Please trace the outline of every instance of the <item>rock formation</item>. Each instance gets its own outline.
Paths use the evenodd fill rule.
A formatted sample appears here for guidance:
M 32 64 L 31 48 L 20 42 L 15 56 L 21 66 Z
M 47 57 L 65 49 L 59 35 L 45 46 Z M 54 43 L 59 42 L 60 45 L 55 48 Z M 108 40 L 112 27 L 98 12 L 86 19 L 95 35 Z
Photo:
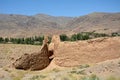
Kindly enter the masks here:
M 53 54 L 51 52 L 49 55 L 48 47 L 48 43 L 47 45 L 48 41 L 48 39 L 46 36 L 43 43 L 43 45 L 40 52 L 36 53 L 29 54 L 25 54 L 15 61 L 13 64 L 16 69 L 21 69 L 28 70 L 26 69 L 35 70 L 41 70 L 48 66 L 51 60 L 51 59 L 48 58 Z
M 60 42 L 60 38 L 59 35 L 54 35 L 52 38 L 51 43 L 49 45 L 49 50 L 52 51 L 56 50 Z
M 56 65 L 63 67 L 69 67 L 78 66 L 84 64 L 93 64 L 104 61 L 113 59 L 120 58 L 120 37 L 102 37 L 104 38 L 99 38 L 82 41 L 70 42 L 60 42 L 58 46 L 57 44 L 57 50 L 56 48 L 54 54 L 55 56 L 54 60 Z
M 49 38 L 45 37 L 43 47 L 42 47 L 40 52 L 36 53 L 29 54 L 25 54 L 15 61 L 14 65 L 16 69 L 21 69 L 28 70 L 26 69 L 35 70 L 41 70 L 48 66 L 53 58 L 56 65 L 63 67 L 69 67 L 78 66 L 84 64 L 94 64 L 99 62 L 113 59 L 120 58 L 120 37 L 102 38 L 98 38 L 84 41 L 68 42 L 61 42 L 59 36 L 55 35 L 52 38 L 52 40 L 48 48 L 48 39 Z M 54 52 L 54 56 L 53 54 Z

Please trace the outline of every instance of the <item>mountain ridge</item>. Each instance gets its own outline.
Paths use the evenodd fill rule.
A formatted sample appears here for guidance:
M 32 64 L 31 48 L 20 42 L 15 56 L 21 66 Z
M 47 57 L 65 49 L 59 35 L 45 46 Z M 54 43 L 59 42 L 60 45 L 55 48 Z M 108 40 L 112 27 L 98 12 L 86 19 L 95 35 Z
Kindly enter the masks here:
M 87 15 L 76 17 L 71 17 L 57 16 L 53 16 L 45 14 L 38 14 L 30 16 L 15 14 L 0 14 L 0 36 L 3 37 L 24 37 L 41 35 L 48 34 L 46 35 L 61 34 L 69 34 L 81 32 L 89 32 L 93 31 L 101 33 L 105 33 L 109 34 L 113 32 L 117 32 L 120 33 L 120 12 L 116 13 L 107 13 L 99 12 L 95 12 Z

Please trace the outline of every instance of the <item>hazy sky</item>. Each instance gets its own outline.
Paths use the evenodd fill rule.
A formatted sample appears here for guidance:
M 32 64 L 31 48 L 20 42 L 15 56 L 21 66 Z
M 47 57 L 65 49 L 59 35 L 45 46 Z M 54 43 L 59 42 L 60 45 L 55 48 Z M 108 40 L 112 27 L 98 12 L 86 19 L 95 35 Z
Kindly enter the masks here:
M 59 16 L 79 16 L 87 14 L 94 12 L 120 12 L 120 0 L 0 0 L 0 13 L 11 14 L 19 14 L 30 15 L 34 15 L 39 13 L 50 14 L 48 15 Z

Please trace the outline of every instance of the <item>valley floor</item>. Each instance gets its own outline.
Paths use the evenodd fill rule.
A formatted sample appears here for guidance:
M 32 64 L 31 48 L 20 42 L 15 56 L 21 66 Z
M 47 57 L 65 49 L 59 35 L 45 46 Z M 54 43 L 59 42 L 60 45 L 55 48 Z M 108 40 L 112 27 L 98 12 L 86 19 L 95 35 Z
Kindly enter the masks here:
M 53 59 L 49 66 L 46 68 L 40 71 L 39 69 L 39 71 L 19 70 L 15 69 L 11 64 L 12 63 L 19 57 L 25 53 L 31 53 L 40 51 L 41 46 L 31 45 L 27 45 L 9 44 L 0 44 L 0 80 L 120 80 L 120 57 L 115 59 L 108 60 L 97 63 L 88 64 L 84 64 L 73 67 L 62 67 L 55 64 L 55 59 Z M 73 63 L 68 63 L 71 64 Z M 118 37 L 117 39 L 119 39 Z

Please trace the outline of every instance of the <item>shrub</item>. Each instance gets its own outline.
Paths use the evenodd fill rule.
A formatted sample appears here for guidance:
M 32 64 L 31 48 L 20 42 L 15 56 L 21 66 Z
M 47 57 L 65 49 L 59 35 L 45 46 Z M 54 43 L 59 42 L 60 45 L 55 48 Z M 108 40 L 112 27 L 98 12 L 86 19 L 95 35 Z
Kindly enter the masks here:
M 9 38 L 5 38 L 4 41 L 5 43 L 9 42 Z
M 60 34 L 60 40 L 63 41 L 68 41 L 69 39 L 67 35 L 66 34 L 62 34 L 61 36 Z
M 36 75 L 31 78 L 29 79 L 32 80 L 41 80 L 42 78 L 42 80 L 47 77 L 43 75 Z
M 72 35 L 70 40 L 72 41 L 76 41 L 77 40 L 77 36 L 78 35 L 74 34 Z
M 120 36 L 120 33 L 115 32 L 111 33 L 112 38 L 113 37 L 118 36 Z
M 94 74 L 91 75 L 86 77 L 83 77 L 79 80 L 101 80 Z
M 51 71 L 58 72 L 61 70 L 55 68 Z
M 70 71 L 70 73 L 75 74 L 80 74 L 85 75 L 85 74 L 84 70 L 76 71 L 78 70 L 74 70 Z
M 0 43 L 3 43 L 4 40 L 1 36 L 0 39 Z
M 83 64 L 85 65 L 80 65 L 79 67 L 80 69 L 85 68 L 91 67 L 87 64 Z

